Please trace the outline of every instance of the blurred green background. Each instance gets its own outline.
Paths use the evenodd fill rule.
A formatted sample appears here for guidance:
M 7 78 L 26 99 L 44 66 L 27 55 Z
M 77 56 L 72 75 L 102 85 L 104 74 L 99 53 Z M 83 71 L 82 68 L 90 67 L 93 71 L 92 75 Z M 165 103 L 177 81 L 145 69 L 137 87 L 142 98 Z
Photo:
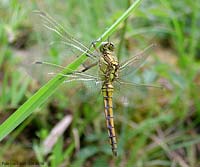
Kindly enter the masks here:
M 157 43 L 146 64 L 141 69 L 136 76 L 139 80 L 149 84 L 153 83 L 165 85 L 166 90 L 154 89 L 148 89 L 126 94 L 122 96 L 120 89 L 114 100 L 114 107 L 115 123 L 118 141 L 118 157 L 113 158 L 108 140 L 103 111 L 103 101 L 100 90 L 90 92 L 90 89 L 96 89 L 80 83 L 65 83 L 38 109 L 0 143 L 0 162 L 38 162 L 47 166 L 90 166 L 99 167 L 103 166 L 158 167 L 171 166 L 196 167 L 200 166 L 200 134 L 200 66 L 200 35 L 199 31 L 200 21 L 200 4 L 197 0 L 193 1 L 187 0 L 178 1 L 158 0 L 143 0 L 140 5 L 109 39 L 116 45 L 116 53 L 122 61 L 133 55 L 138 51 L 153 43 Z M 54 63 L 62 64 L 64 58 L 66 63 L 70 63 L 72 59 L 65 47 L 58 44 L 50 45 L 51 41 L 58 41 L 57 36 L 43 27 L 39 16 L 34 14 L 34 10 L 46 11 L 67 29 L 74 36 L 88 46 L 100 36 L 128 7 L 134 1 L 122 0 L 100 1 L 96 0 L 40 1 L 33 1 L 1 0 L 0 5 L 0 107 L 0 123 L 5 120 L 28 99 L 45 83 L 44 76 L 48 76 L 48 69 L 36 71 L 32 70 L 31 62 L 38 59 L 51 59 Z M 72 119 L 65 131 L 48 154 L 43 154 L 41 149 L 47 136 L 60 120 L 70 115 Z M 40 80 L 35 79 L 39 76 Z

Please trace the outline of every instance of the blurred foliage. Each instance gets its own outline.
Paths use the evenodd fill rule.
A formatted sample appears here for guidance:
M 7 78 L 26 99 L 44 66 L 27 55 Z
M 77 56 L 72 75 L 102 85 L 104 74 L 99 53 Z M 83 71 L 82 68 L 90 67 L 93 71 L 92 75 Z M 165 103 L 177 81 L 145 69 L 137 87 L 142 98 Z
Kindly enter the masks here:
M 117 131 L 119 155 L 116 159 L 112 157 L 109 144 L 107 140 L 107 132 L 103 112 L 103 103 L 100 90 L 89 92 L 92 88 L 87 85 L 75 83 L 65 83 L 48 101 L 1 143 L 0 161 L 36 161 L 49 166 L 93 166 L 97 167 L 104 166 L 133 166 L 137 167 L 148 166 L 158 167 L 165 166 L 184 166 L 193 167 L 200 166 L 199 151 L 200 137 L 199 133 L 200 123 L 200 73 L 199 69 L 200 47 L 200 35 L 199 31 L 200 21 L 200 4 L 198 0 L 192 1 L 188 0 L 176 1 L 161 0 L 157 1 L 151 0 L 147 1 L 143 0 L 139 7 L 109 40 L 112 40 L 120 51 L 116 51 L 120 56 L 120 60 L 124 60 L 131 56 L 137 51 L 152 43 L 156 43 L 157 47 L 153 52 L 146 65 L 139 70 L 135 80 L 149 84 L 153 82 L 163 84 L 167 90 L 148 89 L 139 92 L 129 91 L 123 97 L 120 90 L 114 101 L 115 122 Z M 79 0 L 57 1 L 32 1 L 2 0 L 0 5 L 0 113 L 2 122 L 30 97 L 42 85 L 42 81 L 37 81 L 31 77 L 21 68 L 28 60 L 32 60 L 35 55 L 49 57 L 56 63 L 61 64 L 64 58 L 67 63 L 72 62 L 65 57 L 68 51 L 59 45 L 47 45 L 52 41 L 58 40 L 55 34 L 49 32 L 42 26 L 39 18 L 31 12 L 36 9 L 46 11 L 52 16 L 77 38 L 88 46 L 118 18 L 127 7 L 130 1 L 113 0 L 109 1 L 104 0 L 100 1 Z M 58 121 L 68 114 L 73 115 L 73 121 L 62 137 L 58 140 L 51 153 L 46 156 L 42 155 L 41 144 Z M 25 159 L 16 155 L 24 154 Z M 125 31 L 124 35 L 120 34 Z

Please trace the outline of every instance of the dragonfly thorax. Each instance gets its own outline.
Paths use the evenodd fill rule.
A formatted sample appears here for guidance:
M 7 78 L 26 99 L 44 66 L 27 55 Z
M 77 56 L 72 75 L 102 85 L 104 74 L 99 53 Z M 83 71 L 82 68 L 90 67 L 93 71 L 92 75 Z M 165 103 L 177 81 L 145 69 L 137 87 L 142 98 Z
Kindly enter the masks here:
M 119 65 L 118 60 L 114 53 L 114 44 L 110 42 L 103 42 L 100 47 L 101 57 L 100 55 L 99 64 L 100 74 L 101 78 L 104 83 L 104 84 L 111 83 L 117 78 L 118 78 Z

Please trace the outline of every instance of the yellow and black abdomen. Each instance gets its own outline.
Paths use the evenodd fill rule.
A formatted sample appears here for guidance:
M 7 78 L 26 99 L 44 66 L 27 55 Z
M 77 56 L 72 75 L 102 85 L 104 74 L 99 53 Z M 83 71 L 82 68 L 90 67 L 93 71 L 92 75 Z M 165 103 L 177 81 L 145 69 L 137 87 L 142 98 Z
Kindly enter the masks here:
M 109 139 L 113 154 L 116 156 L 117 156 L 117 143 L 115 130 L 114 126 L 114 122 L 113 107 L 113 98 L 112 100 L 113 94 L 113 89 L 114 89 L 112 85 L 113 84 L 104 84 L 102 88 L 102 90 L 104 101 L 104 110 L 106 121 L 106 123 L 108 131 Z

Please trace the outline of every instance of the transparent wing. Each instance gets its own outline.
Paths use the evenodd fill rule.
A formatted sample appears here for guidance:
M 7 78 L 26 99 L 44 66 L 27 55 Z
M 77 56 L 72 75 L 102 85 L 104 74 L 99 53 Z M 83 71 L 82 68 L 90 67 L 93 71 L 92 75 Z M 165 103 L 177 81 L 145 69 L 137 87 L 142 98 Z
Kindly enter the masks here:
M 85 67 L 80 68 L 77 70 L 76 71 L 65 67 L 64 66 L 52 63 L 43 61 L 37 61 L 33 63 L 32 64 L 33 67 L 34 65 L 34 69 L 41 69 L 44 71 L 40 71 L 41 73 L 44 72 L 50 77 L 52 77 L 53 74 L 54 76 L 58 74 L 66 77 L 67 78 L 66 82 L 75 81 L 82 81 L 80 80 L 91 81 L 100 82 L 97 74 L 93 72 L 98 71 L 95 69 L 94 71 L 95 66 L 97 66 L 97 64 L 92 65 L 94 66 L 87 67 L 89 68 Z M 65 74 L 62 74 L 62 71 L 65 69 L 67 69 L 69 72 Z M 85 72 L 86 71 L 89 71 L 89 73 Z M 34 72 L 39 72 L 38 70 Z M 93 70 L 89 69 L 92 68 L 93 68 Z M 86 68 L 88 69 L 86 70 L 84 69 Z M 84 72 L 82 72 L 83 70 Z
M 59 36 L 60 40 L 58 43 L 60 43 L 72 48 L 73 48 L 83 53 L 86 53 L 87 56 L 93 59 L 96 59 L 97 56 L 92 52 L 91 52 L 89 48 L 84 45 L 67 32 L 65 28 L 54 19 L 46 13 L 42 11 L 33 11 L 37 14 L 42 18 L 44 26 L 51 31 L 55 33 Z M 52 42 L 55 43 L 57 43 L 56 42 Z
M 50 73 L 57 73 L 61 70 L 60 66 L 61 67 L 65 66 L 70 62 L 76 57 L 83 53 L 86 53 L 86 55 L 91 58 L 87 60 L 87 64 L 83 64 L 83 67 L 87 66 L 88 67 L 92 64 L 93 64 L 98 61 L 96 52 L 92 52 L 84 45 L 67 32 L 63 26 L 46 13 L 41 11 L 34 11 L 34 13 L 38 14 L 42 19 L 44 26 L 48 29 L 56 34 L 59 38 L 58 44 L 64 44 L 66 51 L 64 52 L 54 46 L 54 47 L 48 49 L 49 51 L 48 56 L 45 56 L 48 54 L 44 52 L 43 53 L 41 48 L 39 49 L 34 49 L 38 51 L 36 54 L 33 54 L 33 51 L 31 56 L 27 57 L 26 64 L 24 66 L 25 69 L 31 77 L 40 81 L 42 80 L 46 81 L 51 77 L 47 74 Z M 72 51 L 73 53 L 71 54 L 68 52 Z M 46 47 L 42 44 L 45 49 Z M 58 64 L 60 65 L 55 65 Z
M 123 79 L 123 76 L 127 76 L 131 74 L 134 74 L 139 68 L 140 67 L 144 64 L 149 55 L 151 50 L 155 47 L 155 44 L 153 44 L 149 46 L 139 53 L 122 63 L 120 64 L 119 73 L 120 78 L 122 77 Z
M 86 72 L 72 71 L 74 70 L 68 69 L 69 72 L 65 74 L 60 73 L 56 73 L 52 72 L 47 74 L 51 76 L 54 75 L 60 75 L 66 77 L 66 80 L 63 82 L 68 84 L 73 83 L 73 84 L 75 83 L 82 86 L 87 89 L 87 94 L 93 94 L 101 92 L 102 82 L 98 76 L 95 72 L 97 67 L 91 67 L 94 69 L 91 69 Z M 63 68 L 65 67 L 60 67 Z
M 76 71 L 65 67 L 60 65 L 54 64 L 47 62 L 37 62 L 34 64 L 37 68 L 35 69 L 41 69 L 39 68 L 48 69 L 48 72 L 46 69 L 46 75 L 41 77 L 40 81 L 46 81 L 57 75 L 60 75 L 66 77 L 66 80 L 64 81 L 64 85 L 65 83 L 70 84 L 77 84 L 84 87 L 88 90 L 88 94 L 93 94 L 101 91 L 102 82 L 98 75 L 97 68 L 99 67 L 96 65 L 84 72 L 80 72 L 83 70 Z M 68 73 L 63 74 L 62 71 L 65 69 L 67 69 Z M 36 72 L 40 73 L 39 71 Z M 43 70 L 42 72 L 44 72 Z
M 116 90 L 116 96 L 120 96 L 121 102 L 125 104 L 126 103 L 130 103 L 135 101 L 134 98 L 138 99 L 138 97 L 145 98 L 146 95 L 149 90 L 159 91 L 159 92 L 163 90 L 163 86 L 157 83 L 156 82 L 158 76 L 157 72 L 150 68 L 146 69 L 143 69 L 142 73 L 136 73 L 136 72 L 145 62 L 148 57 L 155 46 L 155 44 L 152 44 L 144 49 L 143 51 L 137 54 L 126 61 L 120 64 L 119 75 L 119 79 L 117 79 L 115 84 Z
M 135 107 L 137 102 L 141 103 L 141 101 L 144 101 L 153 91 L 155 96 L 155 92 L 162 92 L 164 87 L 154 81 L 146 83 L 142 81 L 132 82 L 122 81 L 120 80 L 118 81 L 114 83 L 114 98 L 116 102 L 121 104 L 125 106 L 133 106 Z M 137 75 L 136 77 L 138 77 Z

